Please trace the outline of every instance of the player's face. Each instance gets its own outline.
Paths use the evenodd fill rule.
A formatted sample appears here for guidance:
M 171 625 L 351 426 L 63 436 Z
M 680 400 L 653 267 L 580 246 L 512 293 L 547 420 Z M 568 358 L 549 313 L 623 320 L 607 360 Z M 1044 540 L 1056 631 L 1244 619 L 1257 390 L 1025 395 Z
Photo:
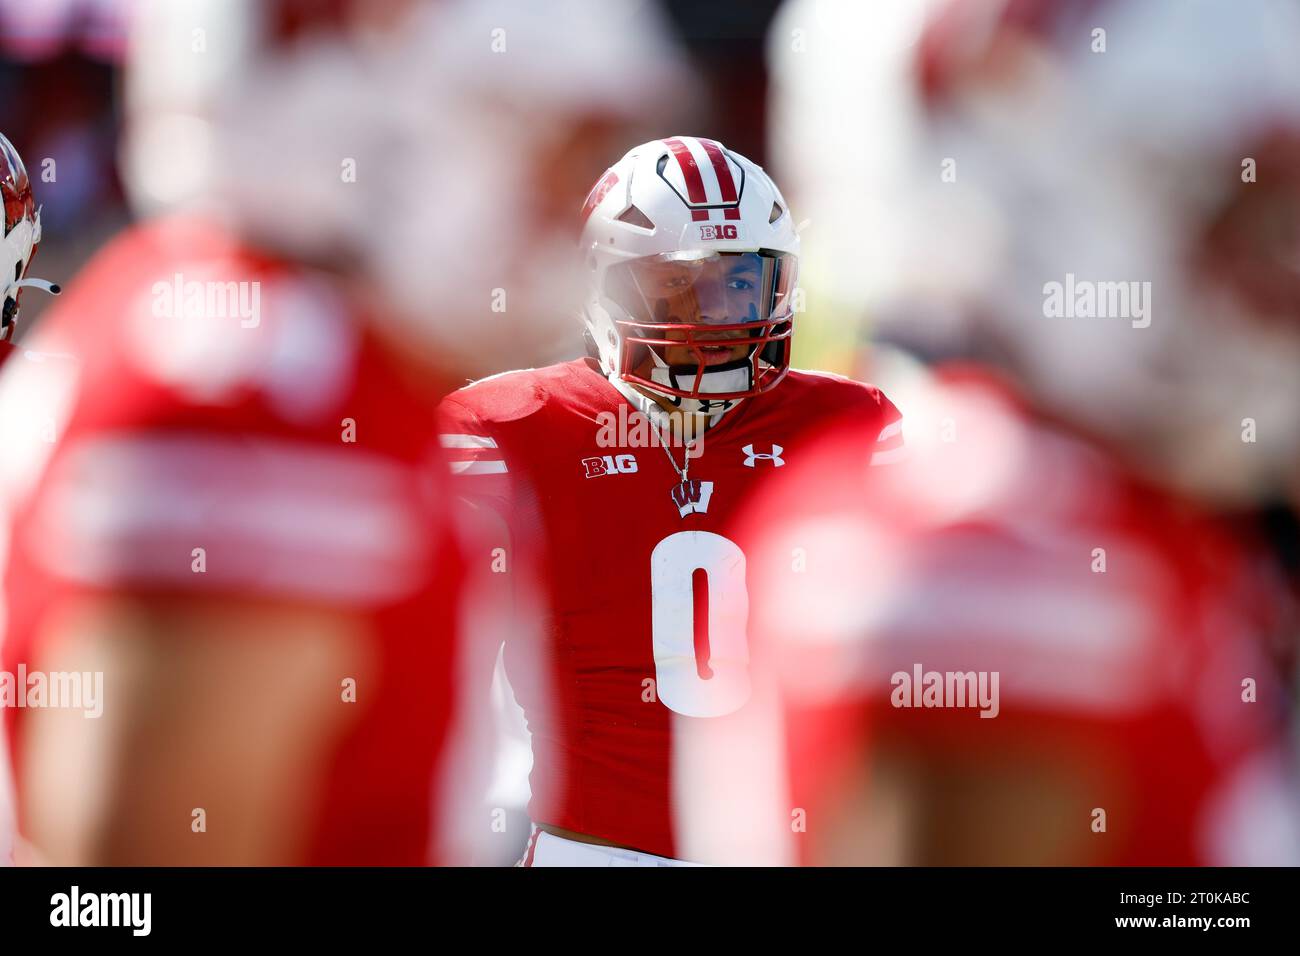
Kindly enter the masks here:
M 743 321 L 750 318 L 757 323 L 757 292 L 759 277 L 755 267 L 744 258 L 729 259 L 722 290 L 707 282 L 693 287 L 694 311 L 688 302 L 681 310 L 687 314 L 687 321 L 697 325 Z M 664 348 L 664 359 L 670 365 L 696 365 L 700 363 L 699 353 L 703 353 L 703 365 L 713 366 L 743 359 L 747 356 L 749 334 L 743 330 L 711 331 L 696 332 L 694 339 L 700 351 L 684 346 L 668 346 Z M 685 330 L 671 329 L 666 331 L 666 338 L 676 341 L 687 341 Z M 730 315 L 738 307 L 744 309 L 744 317 Z
M 657 261 L 644 264 L 636 275 L 637 287 L 655 322 L 695 326 L 693 336 L 682 328 L 664 329 L 663 337 L 675 342 L 686 342 L 693 337 L 696 347 L 668 345 L 663 347 L 663 358 L 671 366 L 719 365 L 748 357 L 750 333 L 742 329 L 708 330 L 710 325 L 760 324 L 764 278 L 760 259 L 752 255 L 725 255 L 711 259 L 691 261 Z

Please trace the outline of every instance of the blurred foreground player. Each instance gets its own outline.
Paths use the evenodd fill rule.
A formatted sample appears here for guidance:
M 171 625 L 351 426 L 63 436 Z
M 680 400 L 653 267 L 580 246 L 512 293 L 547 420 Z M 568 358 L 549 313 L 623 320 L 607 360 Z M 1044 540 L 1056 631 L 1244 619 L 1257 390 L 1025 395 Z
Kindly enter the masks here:
M 841 863 L 1128 865 L 1285 864 L 1297 861 L 1295 774 L 1286 725 L 1293 708 L 1284 665 L 1294 646 L 1294 612 L 1272 556 L 1231 514 L 1295 489 L 1300 436 L 1296 428 L 1297 280 L 1294 266 L 1299 72 L 1296 11 L 1281 4 L 951 4 L 918 45 L 916 113 L 883 141 L 899 144 L 918 131 L 908 163 L 919 171 L 906 226 L 917 238 L 906 282 L 869 292 L 885 334 L 924 355 L 964 356 L 890 385 L 906 416 L 912 460 L 891 472 L 867 471 L 870 429 L 845 429 L 791 467 L 749 518 L 766 543 L 754 549 L 769 636 L 781 662 L 824 659 L 832 665 L 800 672 L 791 693 L 808 705 L 858 703 L 857 721 L 871 736 L 824 781 L 825 816 L 807 831 L 819 861 Z M 1108 315 L 1082 297 L 1093 283 L 1115 279 L 1129 310 Z M 1050 283 L 1082 280 L 1066 314 L 1048 312 Z M 962 249 L 966 269 L 935 275 L 932 254 Z M 1104 25 L 1114 45 L 1103 57 L 1079 39 Z M 947 157 L 957 158 L 956 182 L 928 175 Z M 1258 162 L 1259 181 L 1243 178 L 1242 156 Z M 802 573 L 790 573 L 792 548 L 807 555 Z M 809 514 L 790 515 L 789 501 L 814 502 Z
M 0 372 L 10 359 L 21 358 L 41 367 L 30 371 L 43 379 L 42 391 L 57 389 L 56 380 L 70 372 L 67 362 L 59 357 L 26 352 L 14 345 L 22 288 L 33 286 L 57 294 L 59 287 L 43 280 L 28 278 L 26 274 L 41 239 L 40 211 L 35 203 L 29 178 L 20 155 L 4 135 L 0 133 L 0 193 L 4 207 L 3 254 L 0 258 L 0 275 L 8 277 L 2 293 L 3 312 L 0 316 Z M 14 402 L 0 402 L 0 448 L 14 448 L 18 440 L 14 433 L 40 431 L 49 421 L 54 410 L 45 402 L 38 399 L 19 406 Z M 0 866 L 11 861 L 13 837 L 12 789 L 8 765 L 0 767 Z M 4 729 L 0 726 L 0 753 L 6 752 Z M 4 552 L 0 547 L 0 575 L 4 574 Z M 5 466 L 0 459 L 0 484 L 5 480 Z M 0 522 L 4 521 L 4 501 L 0 495 Z M 3 628 L 0 624 L 0 642 L 3 637 Z
M 178 53 L 162 41 L 219 28 L 229 68 L 206 90 L 194 90 L 195 64 L 183 58 L 169 91 L 190 90 L 195 110 L 172 130 L 203 128 L 196 140 L 156 140 L 155 150 L 199 148 L 213 177 L 187 194 L 195 208 L 132 228 L 96 256 L 42 329 L 44 343 L 61 343 L 85 359 L 52 443 L 37 441 L 5 452 L 12 517 L 7 528 L 5 669 L 12 673 L 81 675 L 72 697 L 7 708 L 22 831 L 38 862 L 62 864 L 416 864 L 459 860 L 445 836 L 464 821 L 445 818 L 474 773 L 456 761 L 456 722 L 480 697 L 460 677 L 456 628 L 463 571 L 433 419 L 443 374 L 420 359 L 428 351 L 382 322 L 382 298 L 357 264 L 366 218 L 395 212 L 374 189 L 403 140 L 381 107 L 396 95 L 383 68 L 397 36 L 370 28 L 365 48 L 347 15 L 361 5 L 275 4 L 158 4 L 143 8 L 135 63 Z M 278 148 L 280 165 L 243 162 L 251 140 Z M 354 157 L 375 175 L 343 183 L 336 157 Z M 26 389 L 9 381 L 6 398 L 22 403 Z
M 1293 833 L 1288 807 L 1283 685 L 1267 656 L 1267 639 L 1284 623 L 1285 593 L 1252 549 L 1190 501 L 1134 475 L 1093 441 L 1038 417 L 1018 389 L 981 369 L 952 367 L 899 394 L 908 415 L 910 459 L 887 471 L 868 467 L 869 429 L 842 428 L 782 475 L 752 514 L 756 602 L 764 642 L 785 677 L 788 704 L 845 721 L 827 764 L 806 768 L 821 815 L 808 823 L 810 861 L 840 864 L 1187 865 L 1288 861 Z M 791 517 L 790 501 L 810 503 Z
M 791 860 L 789 803 L 781 764 L 766 747 L 741 752 L 729 787 L 709 791 L 707 813 L 679 817 L 694 762 L 716 736 L 744 728 L 771 740 L 780 730 L 752 724 L 765 715 L 766 681 L 749 668 L 750 594 L 744 543 L 729 536 L 732 517 L 773 473 L 804 453 L 813 434 L 840 415 L 852 416 L 873 434 L 872 447 L 888 453 L 900 440 L 896 410 L 877 389 L 847 379 L 789 369 L 799 239 L 783 195 L 762 168 L 713 140 L 677 135 L 636 146 L 600 178 L 585 203 L 580 251 L 589 279 L 585 312 L 588 358 L 558 365 L 491 376 L 446 398 L 442 426 L 463 496 L 502 515 L 518 554 L 528 554 L 546 570 L 550 617 L 541 649 L 506 643 L 506 665 L 533 735 L 532 814 L 536 829 L 522 862 L 527 866 L 786 862 Z M 544 662 L 540 676 L 518 662 L 528 649 Z

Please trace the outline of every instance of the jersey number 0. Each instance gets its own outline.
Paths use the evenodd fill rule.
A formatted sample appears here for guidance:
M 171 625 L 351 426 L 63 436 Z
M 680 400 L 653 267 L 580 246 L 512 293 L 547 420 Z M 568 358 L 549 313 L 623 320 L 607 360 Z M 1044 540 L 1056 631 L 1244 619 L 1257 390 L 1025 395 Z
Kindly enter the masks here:
M 749 655 L 747 641 L 748 598 L 746 584 L 746 559 L 738 545 L 726 537 L 707 531 L 681 531 L 664 538 L 651 553 L 652 635 L 658 697 L 663 704 L 678 714 L 693 717 L 717 717 L 738 711 L 750 696 Z

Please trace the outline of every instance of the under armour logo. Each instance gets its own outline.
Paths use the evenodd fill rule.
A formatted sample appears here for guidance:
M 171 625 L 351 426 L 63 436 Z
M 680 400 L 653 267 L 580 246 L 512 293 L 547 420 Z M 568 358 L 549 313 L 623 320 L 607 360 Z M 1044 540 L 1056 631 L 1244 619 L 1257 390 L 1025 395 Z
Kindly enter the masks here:
M 784 447 L 773 444 L 771 453 L 755 453 L 753 444 L 748 444 L 741 449 L 746 454 L 745 466 L 753 468 L 757 460 L 771 460 L 774 467 L 780 467 L 785 463 L 781 455 Z

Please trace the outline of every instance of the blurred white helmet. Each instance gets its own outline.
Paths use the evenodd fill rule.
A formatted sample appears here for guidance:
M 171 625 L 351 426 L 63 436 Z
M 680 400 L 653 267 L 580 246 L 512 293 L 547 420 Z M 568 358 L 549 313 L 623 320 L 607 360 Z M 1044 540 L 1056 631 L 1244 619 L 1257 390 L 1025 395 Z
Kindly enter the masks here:
M 414 339 L 428 339 L 431 324 L 437 323 L 436 345 L 460 368 L 479 374 L 573 357 L 579 351 L 581 328 L 575 319 L 583 281 L 574 252 L 574 209 L 616 146 L 661 125 L 665 111 L 692 100 L 694 78 L 656 4 L 630 0 L 566 0 L 543 4 L 498 0 L 454 0 L 432 6 L 412 28 L 407 61 L 393 64 L 402 90 L 403 130 L 414 138 L 412 148 L 396 151 L 384 171 L 400 189 L 397 208 L 367 221 L 375 231 L 366 251 L 394 307 L 381 320 L 411 325 Z
M 656 110 L 690 82 L 656 7 L 631 0 L 573 0 L 543 5 L 491 0 L 370 4 L 354 0 L 142 0 L 128 73 L 128 142 L 123 158 L 131 193 L 146 213 L 199 205 L 265 247 L 360 276 L 372 298 L 374 321 L 433 363 L 480 375 L 525 363 L 578 337 L 573 317 L 582 286 L 572 252 L 572 208 L 608 148 L 602 136 L 657 119 Z
M 744 399 L 773 389 L 789 370 L 793 322 L 792 295 L 797 278 L 799 238 L 783 195 L 762 168 L 711 139 L 677 135 L 635 146 L 600 178 L 584 203 L 581 244 L 588 284 L 584 310 L 589 349 L 609 378 L 657 394 L 685 412 L 711 414 L 725 411 Z M 686 362 L 670 363 L 667 349 L 688 353 Z M 744 354 L 732 359 L 737 350 L 721 342 L 746 343 Z
M 307 259 L 346 258 L 361 239 L 365 217 L 389 185 L 382 170 L 393 141 L 392 83 L 384 68 L 406 41 L 401 29 L 417 4 L 407 0 L 370 8 L 359 0 L 137 0 L 133 13 L 125 79 L 126 121 L 120 160 L 128 197 L 139 215 L 158 215 L 201 208 L 272 248 Z
M 892 285 L 878 285 L 870 302 L 883 337 L 926 345 L 933 354 L 975 354 L 1013 368 L 1040 406 L 1118 445 L 1153 476 L 1201 495 L 1230 502 L 1259 499 L 1300 478 L 1300 227 L 1300 8 L 1267 0 L 1132 0 L 1015 3 L 957 0 L 929 25 L 897 82 L 911 84 L 917 114 L 875 136 L 888 149 L 904 150 L 913 175 L 898 197 L 909 221 L 881 222 L 908 251 Z

